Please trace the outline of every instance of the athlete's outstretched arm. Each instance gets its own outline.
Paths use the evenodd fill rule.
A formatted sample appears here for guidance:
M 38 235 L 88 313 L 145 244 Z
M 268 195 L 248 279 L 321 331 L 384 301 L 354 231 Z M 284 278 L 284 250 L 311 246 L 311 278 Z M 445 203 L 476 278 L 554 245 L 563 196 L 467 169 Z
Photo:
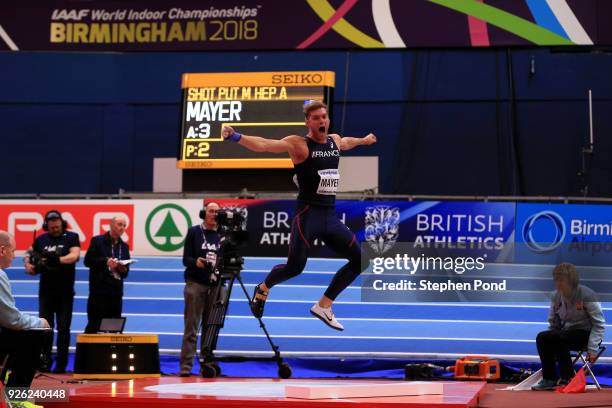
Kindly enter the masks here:
M 362 138 L 348 137 L 343 137 L 337 136 L 341 139 L 339 144 L 340 150 L 349 150 L 357 146 L 364 145 L 370 145 L 376 143 L 377 139 L 373 133 L 369 133 L 369 134 Z
M 225 140 L 229 138 L 248 149 L 255 152 L 285 153 L 284 152 L 290 153 L 294 146 L 286 140 L 286 138 L 280 140 L 274 139 L 267 139 L 262 137 L 245 135 L 238 133 L 230 126 L 224 126 L 222 130 L 222 136 Z

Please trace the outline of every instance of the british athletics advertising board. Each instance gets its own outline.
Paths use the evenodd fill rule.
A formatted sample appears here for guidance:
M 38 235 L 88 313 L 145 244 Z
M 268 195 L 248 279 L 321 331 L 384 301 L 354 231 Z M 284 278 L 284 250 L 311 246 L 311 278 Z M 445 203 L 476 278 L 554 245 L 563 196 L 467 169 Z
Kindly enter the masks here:
M 355 233 L 357 240 L 370 248 L 374 254 L 382 254 L 388 251 L 398 242 L 412 242 L 417 248 L 435 244 L 445 244 L 456 247 L 475 246 L 496 256 L 489 260 L 501 259 L 505 244 L 513 241 L 515 203 L 445 202 L 432 201 L 420 202 L 392 201 L 358 201 L 340 200 L 335 203 L 338 218 Z M 223 206 L 235 206 L 243 208 L 247 217 L 248 243 L 244 249 L 245 255 L 258 256 L 285 256 L 288 251 L 292 221 L 295 208 L 295 201 L 285 200 L 212 200 Z M 314 257 L 334 257 L 333 252 L 324 246 L 324 242 L 314 241 L 309 254 Z

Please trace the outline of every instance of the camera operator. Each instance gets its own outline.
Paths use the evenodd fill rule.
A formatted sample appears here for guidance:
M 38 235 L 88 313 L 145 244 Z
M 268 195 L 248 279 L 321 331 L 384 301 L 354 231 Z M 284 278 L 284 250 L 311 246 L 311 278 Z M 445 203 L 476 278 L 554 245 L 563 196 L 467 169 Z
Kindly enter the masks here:
M 88 322 L 84 333 L 98 333 L 102 318 L 120 318 L 122 312 L 123 280 L 128 277 L 129 266 L 121 263 L 121 261 L 130 260 L 129 247 L 121 238 L 127 226 L 127 222 L 125 218 L 117 216 L 112 218 L 109 231 L 105 234 L 96 236 L 92 238 L 84 260 L 85 266 L 90 268 L 89 277 L 89 296 L 87 306 Z
M 188 231 L 185 241 L 183 257 L 183 263 L 186 268 L 184 275 L 186 284 L 184 290 L 185 305 L 184 312 L 184 330 L 180 358 L 180 376 L 185 377 L 190 375 L 196 348 L 198 329 L 205 326 L 204 318 L 207 314 L 209 301 L 210 287 L 218 280 L 217 263 L 220 247 L 220 238 L 217 232 L 217 225 L 216 216 L 219 205 L 214 202 L 208 202 L 200 212 L 200 216 L 203 220 L 202 224 L 191 227 Z M 202 332 L 201 341 L 204 337 Z
M 80 246 L 78 234 L 66 230 L 67 224 L 58 210 L 51 210 L 44 216 L 43 229 L 45 233 L 36 238 L 30 251 L 24 258 L 26 272 L 31 275 L 40 274 L 39 295 L 39 316 L 47 320 L 52 330 L 57 318 L 57 355 L 54 373 L 64 373 L 67 365 L 73 304 L 76 263 L 80 256 Z M 49 334 L 46 338 L 43 347 L 41 371 L 49 371 L 52 362 L 50 357 L 53 341 L 53 330 Z

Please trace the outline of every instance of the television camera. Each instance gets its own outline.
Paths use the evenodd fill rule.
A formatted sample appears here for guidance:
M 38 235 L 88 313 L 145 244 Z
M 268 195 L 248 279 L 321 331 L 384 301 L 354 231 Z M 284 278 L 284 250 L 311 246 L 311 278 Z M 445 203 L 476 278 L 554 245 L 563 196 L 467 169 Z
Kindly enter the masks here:
M 201 349 L 200 362 L 202 377 L 209 378 L 221 375 L 221 369 L 216 361 L 235 361 L 241 359 L 236 357 L 220 359 L 214 356 L 220 330 L 223 326 L 229 305 L 234 282 L 238 281 L 247 300 L 250 308 L 251 300 L 240 274 L 244 264 L 244 259 L 240 252 L 240 248 L 246 244 L 249 235 L 246 229 L 246 209 L 236 208 L 220 208 L 216 213 L 217 230 L 220 236 L 220 242 L 219 259 L 217 265 L 217 273 L 218 279 L 211 285 L 209 314 L 204 317 L 203 335 L 204 339 Z M 272 349 L 274 356 L 263 360 L 275 360 L 278 366 L 278 373 L 280 378 L 290 378 L 292 373 L 290 366 L 282 360 L 278 347 L 273 342 L 261 318 L 257 318 L 262 329 Z

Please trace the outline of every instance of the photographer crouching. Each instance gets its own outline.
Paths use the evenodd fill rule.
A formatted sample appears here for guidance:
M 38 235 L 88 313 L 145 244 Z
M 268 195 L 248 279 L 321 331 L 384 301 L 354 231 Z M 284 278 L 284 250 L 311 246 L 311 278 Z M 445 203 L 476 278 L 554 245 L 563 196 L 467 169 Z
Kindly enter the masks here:
M 185 240 L 183 258 L 183 263 L 186 268 L 184 273 L 185 281 L 184 296 L 185 300 L 184 315 L 184 332 L 180 356 L 180 377 L 186 377 L 190 375 L 196 350 L 196 346 L 198 330 L 206 324 L 203 317 L 208 315 L 210 288 L 218 279 L 217 264 L 217 259 L 220 254 L 220 239 L 217 229 L 216 216 L 220 206 L 214 202 L 208 202 L 200 212 L 200 216 L 203 220 L 202 224 L 193 226 L 189 229 Z M 202 332 L 201 343 L 204 337 Z
M 26 273 L 33 275 L 40 274 L 39 293 L 39 317 L 45 319 L 53 330 L 55 320 L 57 318 L 57 356 L 53 373 L 65 373 L 68 360 L 68 353 L 73 306 L 76 263 L 80 256 L 80 244 L 78 234 L 67 230 L 67 224 L 58 210 L 52 210 L 46 213 L 42 227 L 45 233 L 36 238 L 31 248 L 24 258 Z M 53 339 L 52 329 L 45 339 L 41 359 L 40 371 L 49 371 L 52 363 L 51 354 Z

